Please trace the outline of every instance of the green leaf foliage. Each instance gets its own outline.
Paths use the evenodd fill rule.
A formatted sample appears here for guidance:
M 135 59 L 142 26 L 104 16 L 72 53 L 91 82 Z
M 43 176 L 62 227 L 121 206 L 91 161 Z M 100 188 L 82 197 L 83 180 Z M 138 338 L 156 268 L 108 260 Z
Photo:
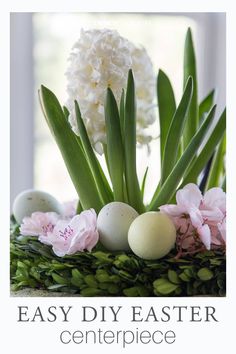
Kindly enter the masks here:
M 125 146 L 125 175 L 127 190 L 129 204 L 138 212 L 143 212 L 144 208 L 136 170 L 136 112 L 135 91 L 134 80 L 133 75 L 131 69 L 128 74 L 128 78 L 126 94 L 125 107 L 124 142 Z
M 192 37 L 191 29 L 189 28 L 186 35 L 184 53 L 184 87 L 190 75 L 193 80 L 193 93 L 190 106 L 188 115 L 184 131 L 183 139 L 184 145 L 184 149 L 187 147 L 192 138 L 195 134 L 197 130 L 198 126 L 198 102 L 197 73 L 195 53 Z
M 102 208 L 103 204 L 101 199 L 93 176 L 83 150 L 65 117 L 64 113 L 55 95 L 50 90 L 41 85 L 40 96 L 41 103 L 46 120 L 60 150 L 68 171 L 79 197 L 81 203 L 84 209 L 94 208 L 97 212 Z
M 113 197 L 104 173 L 103 173 L 92 147 L 85 127 L 77 101 L 75 101 L 75 109 L 77 124 L 81 140 L 88 162 L 93 173 L 93 176 L 95 180 L 99 193 L 104 205 L 112 201 Z
M 160 189 L 155 199 L 153 199 L 148 209 L 151 210 L 157 210 L 159 206 L 168 203 L 168 202 L 174 194 L 178 186 L 185 171 L 188 167 L 194 157 L 197 150 L 200 146 L 205 136 L 208 131 L 214 117 L 216 107 L 214 106 L 210 112 L 202 125 L 192 139 L 181 157 L 178 161 L 170 174 Z
M 210 269 L 206 268 L 202 268 L 198 271 L 197 275 L 200 279 L 200 280 L 204 281 L 208 281 L 208 280 L 212 279 L 212 278 L 214 275 L 212 271 Z
M 215 90 L 211 90 L 208 95 L 203 99 L 199 105 L 199 123 L 201 123 L 204 118 L 204 115 L 208 113 L 212 107 L 214 103 Z
M 221 187 L 225 193 L 226 191 L 226 174 L 223 178 Z
M 190 167 L 187 174 L 184 179 L 181 185 L 181 187 L 185 186 L 188 183 L 195 181 L 198 177 L 204 168 L 214 152 L 215 148 L 221 139 L 224 134 L 226 127 L 226 110 L 224 110 L 219 119 L 215 127 L 207 140 L 202 148 L 201 152 L 199 154 Z
M 178 153 L 178 149 L 180 145 L 181 139 L 187 116 L 189 107 L 192 97 L 193 86 L 193 82 L 191 77 L 189 77 L 183 95 L 179 104 L 175 112 L 172 120 L 170 125 L 166 140 L 164 151 L 162 167 L 161 183 L 163 184 L 175 165 Z
M 225 254 L 219 251 L 210 251 L 176 260 L 173 253 L 161 259 L 150 261 L 143 260 L 129 252 L 114 252 L 100 251 L 95 248 L 92 252 L 80 252 L 76 254 L 59 258 L 54 254 L 50 246 L 42 244 L 33 237 L 18 238 L 20 230 L 13 220 L 11 230 L 11 262 L 10 266 L 12 287 L 15 291 L 27 287 L 38 289 L 47 289 L 50 296 L 50 291 L 77 294 L 81 296 L 121 296 L 136 297 L 159 296 L 195 296 L 199 295 L 218 296 L 224 296 L 226 288 L 225 276 L 226 268 Z
M 119 112 L 115 98 L 110 88 L 108 88 L 107 93 L 105 107 L 106 135 L 107 133 L 107 155 L 109 167 L 109 170 L 112 182 L 115 201 L 124 201 L 124 187 L 123 183 L 124 167 L 124 157 L 122 139 L 120 124 Z
M 161 70 L 159 70 L 157 81 L 157 92 L 158 108 L 159 114 L 160 136 L 160 145 L 161 157 L 161 161 L 163 161 L 164 151 L 165 146 L 168 133 L 172 119 L 176 110 L 176 106 L 174 94 L 172 86 L 170 81 L 167 75 Z
M 149 167 L 147 167 L 144 174 L 141 186 L 141 190 L 142 198 L 144 197 L 145 188 L 147 175 L 148 173 Z
M 224 160 L 226 145 L 226 135 L 224 134 L 214 156 L 212 163 L 206 186 L 206 190 L 210 189 L 211 188 L 220 186 L 221 179 L 224 175 L 225 171 L 224 170 Z

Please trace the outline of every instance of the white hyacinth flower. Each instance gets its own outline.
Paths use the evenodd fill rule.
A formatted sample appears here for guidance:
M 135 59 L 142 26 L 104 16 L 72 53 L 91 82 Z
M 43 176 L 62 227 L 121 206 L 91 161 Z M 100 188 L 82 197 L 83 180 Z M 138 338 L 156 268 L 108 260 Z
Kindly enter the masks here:
M 81 31 L 80 37 L 73 47 L 69 59 L 69 66 L 66 73 L 68 98 L 66 105 L 70 113 L 69 120 L 73 130 L 78 135 L 78 131 L 74 108 L 74 99 L 78 101 L 83 119 L 91 141 L 96 150 L 101 153 L 102 151 L 102 144 L 106 142 L 106 135 L 104 111 L 104 104 L 107 86 L 111 88 L 119 105 L 122 89 L 126 87 L 129 68 L 133 70 L 136 88 L 137 106 L 137 141 L 141 144 L 148 144 L 152 138 L 144 130 L 155 121 L 155 111 L 153 104 L 155 93 L 155 77 L 153 67 L 150 59 L 145 49 L 137 47 L 129 41 L 119 35 L 117 31 L 108 29 L 98 30 L 94 30 Z

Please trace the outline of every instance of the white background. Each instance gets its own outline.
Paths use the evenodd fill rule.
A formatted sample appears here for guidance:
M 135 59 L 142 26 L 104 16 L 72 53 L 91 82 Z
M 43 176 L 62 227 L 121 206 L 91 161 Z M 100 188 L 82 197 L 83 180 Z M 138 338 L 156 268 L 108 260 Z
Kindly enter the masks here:
M 83 346 L 79 345 L 64 346 L 59 344 L 58 335 L 60 331 L 69 327 L 73 330 L 82 328 L 76 316 L 69 325 L 59 323 L 49 324 L 45 323 L 39 324 L 28 323 L 24 324 L 17 323 L 17 306 L 24 305 L 31 307 L 41 305 L 43 309 L 51 305 L 66 305 L 70 304 L 75 307 L 83 305 L 97 306 L 106 305 L 121 305 L 126 306 L 141 305 L 147 308 L 152 305 L 157 307 L 167 305 L 196 305 L 203 306 L 208 305 L 216 307 L 218 323 L 191 323 L 187 321 L 182 323 L 157 324 L 153 323 L 139 325 L 140 330 L 145 329 L 152 331 L 156 329 L 166 330 L 171 329 L 175 331 L 177 336 L 176 343 L 172 345 L 146 346 L 130 346 L 124 353 L 141 352 L 148 349 L 150 353 L 159 352 L 165 354 L 176 352 L 181 353 L 205 353 L 210 352 L 219 354 L 224 351 L 230 354 L 235 351 L 235 317 L 236 299 L 235 272 L 236 266 L 235 205 L 236 187 L 235 158 L 236 106 L 234 82 L 236 77 L 235 68 L 236 59 L 235 38 L 236 31 L 233 1 L 197 1 L 191 7 L 189 0 L 166 1 L 152 3 L 148 1 L 120 1 L 116 2 L 108 1 L 87 1 L 81 4 L 77 1 L 23 1 L 8 1 L 8 8 L 1 5 L 0 32 L 1 57 L 0 68 L 1 86 L 0 97 L 1 101 L 0 136 L 1 152 L 0 185 L 0 199 L 1 207 L 0 212 L 1 232 L 0 257 L 1 263 L 0 272 L 1 326 L 0 347 L 2 353 L 14 353 L 37 354 L 54 352 L 59 354 L 67 352 L 72 354 L 85 350 L 89 352 L 93 350 L 99 353 L 123 353 L 119 346 Z M 227 12 L 227 96 L 228 116 L 227 131 L 228 135 L 227 162 L 227 183 L 228 199 L 227 203 L 228 217 L 227 233 L 228 237 L 227 244 L 228 249 L 227 270 L 228 277 L 227 298 L 127 298 L 69 298 L 10 298 L 9 291 L 9 186 L 10 179 L 9 168 L 9 63 L 9 15 L 10 11 L 52 11 L 56 12 L 77 11 L 137 11 L 184 12 L 211 11 Z M 107 328 L 117 329 L 130 327 L 125 315 L 118 326 L 108 323 Z M 95 323 L 93 327 L 97 328 L 99 324 Z

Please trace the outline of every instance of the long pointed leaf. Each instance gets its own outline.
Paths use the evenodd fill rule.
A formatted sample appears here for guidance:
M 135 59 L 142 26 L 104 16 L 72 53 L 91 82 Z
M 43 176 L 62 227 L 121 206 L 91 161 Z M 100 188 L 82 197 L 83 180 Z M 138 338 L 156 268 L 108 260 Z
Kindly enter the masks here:
M 80 109 L 78 104 L 76 100 L 75 103 L 75 109 L 77 124 L 80 136 L 84 150 L 86 155 L 96 183 L 99 193 L 104 204 L 107 204 L 113 200 L 111 193 L 110 195 L 110 190 L 107 189 L 107 186 L 108 182 L 104 184 L 104 180 L 102 175 L 101 174 L 101 170 L 99 167 L 99 163 L 95 155 L 94 151 L 92 147 L 81 115 Z
M 110 178 L 111 178 L 110 168 L 109 166 L 108 157 L 107 148 L 107 144 L 103 143 L 103 150 L 106 164 Z
M 190 75 L 193 79 L 193 94 L 186 123 L 184 133 L 183 139 L 184 145 L 184 149 L 187 147 L 190 141 L 195 134 L 197 130 L 198 124 L 198 103 L 197 82 L 197 78 L 196 61 L 194 47 L 192 38 L 192 34 L 190 28 L 189 28 L 186 35 L 184 53 L 184 87 Z
M 167 75 L 161 70 L 159 70 L 157 81 L 157 95 L 159 115 L 160 137 L 161 163 L 163 160 L 164 151 L 166 140 L 170 125 L 176 109 L 176 106 L 174 94 L 170 81 Z
M 221 177 L 224 173 L 224 159 L 225 151 L 226 139 L 226 135 L 224 134 L 218 147 L 214 157 L 213 160 L 208 178 L 206 186 L 206 190 L 207 190 L 214 187 L 219 187 L 220 185 L 220 179 Z
M 204 118 L 204 114 L 207 114 L 210 110 L 212 107 L 214 103 L 214 100 L 215 90 L 212 90 L 201 102 L 199 106 L 199 122 L 200 124 L 203 118 Z
M 150 167 L 147 167 L 144 174 L 141 186 L 141 189 L 142 197 L 144 197 L 144 194 L 146 182 L 147 175 L 149 168 Z
M 63 108 L 63 111 L 66 119 L 68 120 L 70 113 L 67 107 L 65 106 L 61 107 Z
M 48 125 L 55 139 L 60 150 L 70 176 L 77 192 L 83 208 L 84 209 L 94 208 L 97 212 L 102 208 L 103 204 L 100 198 L 93 176 L 81 146 L 77 143 L 76 137 L 69 125 L 64 115 L 64 113 L 55 95 L 50 90 L 43 86 L 41 86 L 40 94 L 41 102 Z
M 124 129 L 125 115 L 125 95 L 124 90 L 123 88 L 121 97 L 120 102 L 120 120 L 121 132 L 123 143 L 124 145 L 124 131 L 125 127 Z
M 194 157 L 196 152 L 204 138 L 211 124 L 214 117 L 216 107 L 214 106 L 208 115 L 208 116 L 202 125 L 194 136 L 185 150 L 181 158 L 179 159 L 171 173 L 161 188 L 156 198 L 153 200 L 148 209 L 151 210 L 155 210 L 162 205 L 168 203 L 171 198 L 174 194 L 180 182 L 184 172 L 191 162 Z
M 82 205 L 80 201 L 78 201 L 76 210 L 76 214 L 80 214 L 83 210 L 83 209 Z
M 223 178 L 222 184 L 221 187 L 225 193 L 226 191 L 226 174 Z
M 125 172 L 126 184 L 128 196 L 129 204 L 138 212 L 144 211 L 144 207 L 143 203 L 136 170 L 136 113 L 135 90 L 134 81 L 133 77 L 132 70 L 129 70 L 128 77 L 126 96 L 125 105 L 125 129 L 124 133 L 125 153 Z
M 188 109 L 191 101 L 193 89 L 193 82 L 191 77 L 189 77 L 181 100 L 174 114 L 168 133 L 164 150 L 164 154 L 162 167 L 161 182 L 163 184 L 171 171 L 176 162 L 179 147 L 186 120 L 188 113 Z
M 184 179 L 181 185 L 181 187 L 185 186 L 186 184 L 196 180 L 204 168 L 211 157 L 215 149 L 215 148 L 221 139 L 225 131 L 226 125 L 226 110 L 224 110 L 217 123 L 210 136 L 206 142 L 200 153 L 195 160 L 191 166 L 188 173 Z
M 114 194 L 114 200 L 119 201 L 124 201 L 123 178 L 124 169 L 123 154 L 122 136 L 121 135 L 120 122 L 119 113 L 116 101 L 114 96 L 110 88 L 108 88 L 107 91 L 105 110 L 106 129 L 107 137 L 107 154 L 110 174 L 112 182 Z

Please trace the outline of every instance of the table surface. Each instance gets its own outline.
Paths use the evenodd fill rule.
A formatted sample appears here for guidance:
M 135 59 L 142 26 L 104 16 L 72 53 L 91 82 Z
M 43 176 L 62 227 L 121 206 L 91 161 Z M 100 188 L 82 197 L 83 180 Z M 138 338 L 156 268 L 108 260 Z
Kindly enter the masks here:
M 79 295 L 77 294 L 71 294 L 60 292 L 54 292 L 43 290 L 34 289 L 28 288 L 26 288 L 21 290 L 15 291 L 11 290 L 10 295 L 12 297 L 79 297 Z

